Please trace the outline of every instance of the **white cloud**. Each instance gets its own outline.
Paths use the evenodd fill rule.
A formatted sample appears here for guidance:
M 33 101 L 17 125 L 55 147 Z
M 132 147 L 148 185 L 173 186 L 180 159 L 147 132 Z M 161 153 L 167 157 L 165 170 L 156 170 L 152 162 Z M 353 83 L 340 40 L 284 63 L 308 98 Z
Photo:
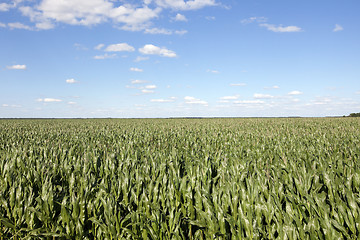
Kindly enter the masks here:
M 145 61 L 149 59 L 149 57 L 138 56 L 134 61 L 135 62 Z
M 27 68 L 27 66 L 25 65 L 14 65 L 10 66 L 7 66 L 7 69 L 14 70 L 26 70 Z
M 66 79 L 66 83 L 71 84 L 77 83 L 78 82 L 74 79 L 72 78 L 70 79 Z
M 135 51 L 135 48 L 126 43 L 120 43 L 118 44 L 114 44 L 110 45 L 107 47 L 106 47 L 105 51 L 110 52 L 119 52 L 124 51 L 131 52 Z
M 267 18 L 263 17 L 249 17 L 251 18 L 244 19 L 240 22 L 243 24 L 249 24 L 255 22 L 267 22 Z
M 155 85 L 148 85 L 144 87 L 147 89 L 155 89 L 158 87 Z
M 264 101 L 260 100 L 241 100 L 239 101 L 234 101 L 235 104 L 261 104 L 265 103 Z
M 246 83 L 233 83 L 231 84 L 229 85 L 231 86 L 246 86 Z
M 112 59 L 117 57 L 117 56 L 116 54 L 112 54 L 110 55 L 105 53 L 104 55 L 97 55 L 92 58 L 98 60 L 107 59 Z
M 171 97 L 168 99 L 152 99 L 150 100 L 151 102 L 164 103 L 174 102 L 176 99 L 175 97 Z
M 235 100 L 239 98 L 241 96 L 237 95 L 233 95 L 235 96 L 224 96 L 219 99 L 223 100 Z
M 106 45 L 104 44 L 99 44 L 93 48 L 96 50 L 100 50 Z
M 255 93 L 253 97 L 256 99 L 269 99 L 274 98 L 274 96 L 267 94 L 263 94 Z
M 343 27 L 341 25 L 337 24 L 336 23 L 334 30 L 333 28 L 333 32 L 336 32 L 344 30 L 343 29 Z
M 186 17 L 186 16 L 183 15 L 179 13 L 177 13 L 177 14 L 173 19 L 173 20 L 178 21 L 182 21 L 187 22 L 188 21 Z
M 284 27 L 280 25 L 281 26 L 275 26 L 274 24 L 270 24 L 264 23 L 265 24 L 260 24 L 261 27 L 263 27 L 267 28 L 267 30 L 275 32 L 299 32 L 303 31 L 300 27 L 294 26 L 288 26 Z
M 143 69 L 132 67 L 131 66 L 130 71 L 137 72 L 143 72 Z
M 161 29 L 157 28 L 152 28 L 150 29 L 145 29 L 144 33 L 149 34 L 156 34 L 171 35 L 173 32 L 170 30 L 162 28 Z
M 151 44 L 147 44 L 142 48 L 139 49 L 139 52 L 143 54 L 150 55 L 159 55 L 165 57 L 172 57 L 170 58 L 176 57 L 176 53 L 173 51 L 169 50 L 165 48 L 161 48 Z
M 207 20 L 212 21 L 216 20 L 216 17 L 212 16 L 208 16 L 204 18 Z
M 6 3 L 0 3 L 0 12 L 5 12 L 10 10 L 10 9 L 14 7 L 14 5 Z
M 45 22 L 40 22 L 35 24 L 36 28 L 40 30 L 47 30 L 52 29 L 56 26 L 54 24 L 48 21 L 43 21 Z
M 6 26 L 7 25 L 1 22 L 0 23 L 0 27 L 1 27 L 5 28 Z
M 11 29 L 19 29 L 32 30 L 32 28 L 31 27 L 18 22 L 13 22 L 15 23 L 8 23 L 8 27 Z
M 158 17 L 158 15 L 161 11 L 161 8 L 157 7 L 152 9 L 145 5 L 137 8 L 135 4 L 129 4 L 125 3 L 115 6 L 114 1 L 106 0 L 79 0 L 75 1 L 71 0 L 64 0 L 60 1 L 56 0 L 42 0 L 41 3 L 32 7 L 27 6 L 23 6 L 19 8 L 23 15 L 29 17 L 31 21 L 38 23 L 41 22 L 58 22 L 73 25 L 80 25 L 89 26 L 99 24 L 111 20 L 116 24 L 123 24 L 122 29 L 129 30 L 141 30 L 145 28 L 145 26 L 149 25 L 151 20 Z
M 75 105 L 76 103 L 77 102 L 73 102 L 71 101 L 67 103 L 70 105 Z
M 43 102 L 47 103 L 52 102 L 61 102 L 62 100 L 61 99 L 49 98 L 40 98 L 35 101 L 39 102 Z
M 288 95 L 299 95 L 304 94 L 300 91 L 295 90 L 290 92 L 289 91 Z
M 142 89 L 141 92 L 144 93 L 154 93 L 155 91 L 154 90 Z
M 134 84 L 140 84 L 147 83 L 147 81 L 143 80 L 132 80 L 131 83 Z
M 7 104 L 2 104 L 2 107 L 9 107 L 9 105 Z
M 215 0 L 191 0 L 187 1 L 181 0 L 155 0 L 155 1 L 160 7 L 176 9 L 181 10 L 193 10 L 198 9 L 209 6 L 213 6 L 217 5 L 217 4 Z
M 184 96 L 185 103 L 188 104 L 197 104 L 207 106 L 208 104 L 207 102 L 193 97 L 187 96 L 185 98 Z

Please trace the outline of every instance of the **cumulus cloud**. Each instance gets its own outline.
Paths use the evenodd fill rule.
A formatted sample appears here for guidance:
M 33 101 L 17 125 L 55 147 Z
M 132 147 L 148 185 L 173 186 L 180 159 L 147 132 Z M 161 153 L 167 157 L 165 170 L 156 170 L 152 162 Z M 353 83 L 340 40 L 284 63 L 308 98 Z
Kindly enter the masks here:
M 267 30 L 275 32 L 300 32 L 303 30 L 299 27 L 295 26 L 288 26 L 284 27 L 281 25 L 277 26 L 273 24 L 264 23 L 259 25 L 262 27 L 268 28 L 267 29 Z
M 337 24 L 336 24 L 333 30 L 333 32 L 336 32 L 344 30 L 343 29 L 343 27 L 341 25 Z
M 132 67 L 131 66 L 130 71 L 137 72 L 143 72 L 143 69 Z
M 109 54 L 105 53 L 104 55 L 97 55 L 92 58 L 98 60 L 108 59 L 112 59 L 117 57 L 117 55 L 115 54 Z
M 14 65 L 10 66 L 7 66 L 7 69 L 14 70 L 26 70 L 27 68 L 27 66 L 25 65 Z
M 188 104 L 197 104 L 206 106 L 209 104 L 205 101 L 201 100 L 194 97 L 189 96 L 185 96 L 187 97 L 184 97 L 185 103 Z
M 72 78 L 70 79 L 66 79 L 66 83 L 71 84 L 77 83 L 78 82 L 74 79 Z
M 176 57 L 176 53 L 173 51 L 169 50 L 165 48 L 161 48 L 157 46 L 150 44 L 148 44 L 143 47 L 139 49 L 139 52 L 143 54 L 150 55 L 157 55 L 165 57 L 169 57 L 171 58 Z
M 304 94 L 300 91 L 295 90 L 290 92 L 289 91 L 288 95 L 299 95 Z
M 135 51 L 135 48 L 126 43 L 120 43 L 118 44 L 114 44 L 110 45 L 107 47 L 106 47 L 105 51 L 110 52 L 119 52 L 124 51 L 131 52 Z
M 179 0 L 155 0 L 155 1 L 160 7 L 176 9 L 181 10 L 193 10 L 198 9 L 209 6 L 213 6 L 217 5 L 216 1 L 214 0 L 193 0 L 189 1 Z
M 255 93 L 253 97 L 256 99 L 269 99 L 274 98 L 274 96 L 267 94 L 263 94 Z
M 133 30 L 142 30 L 152 19 L 157 18 L 159 13 L 161 12 L 161 8 L 157 7 L 152 9 L 145 5 L 138 7 L 134 4 L 128 4 L 124 3 L 115 5 L 114 1 L 106 0 L 79 0 L 75 1 L 71 0 L 65 0 L 61 1 L 55 0 L 42 0 L 39 5 L 29 6 L 23 6 L 19 8 L 23 15 L 29 17 L 31 21 L 39 23 L 40 22 L 56 22 L 74 25 L 80 25 L 89 26 L 99 24 L 111 20 L 116 24 L 123 24 L 122 29 Z
M 14 4 L 4 3 L 0 3 L 0 12 L 4 12 L 8 11 L 12 8 L 16 6 Z
M 188 21 L 186 17 L 186 16 L 183 15 L 179 13 L 173 18 L 173 20 L 178 21 L 182 21 L 187 22 Z
M 35 101 L 39 102 L 43 102 L 47 103 L 54 102 L 61 102 L 62 100 L 61 99 L 49 98 L 40 98 Z

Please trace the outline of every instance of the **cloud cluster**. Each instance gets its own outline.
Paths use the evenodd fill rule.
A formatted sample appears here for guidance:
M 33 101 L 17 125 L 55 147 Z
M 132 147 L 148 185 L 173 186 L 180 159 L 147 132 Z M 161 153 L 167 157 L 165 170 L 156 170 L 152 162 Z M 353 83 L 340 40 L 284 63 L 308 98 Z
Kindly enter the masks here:
M 0 11 L 8 11 L 13 8 L 18 8 L 22 15 L 27 17 L 35 24 L 34 28 L 29 27 L 24 25 L 23 28 L 29 30 L 45 30 L 54 28 L 58 23 L 74 25 L 92 26 L 107 22 L 111 22 L 122 29 L 132 31 L 139 31 L 147 29 L 148 32 L 154 32 L 160 30 L 155 28 L 149 28 L 152 24 L 153 20 L 158 18 L 163 9 L 182 10 L 194 10 L 210 6 L 214 6 L 218 5 L 215 0 L 148 0 L 144 0 L 142 5 L 138 2 L 127 0 L 122 1 L 104 0 L 40 0 L 39 2 L 29 1 L 15 0 L 10 3 L 0 3 Z M 185 16 L 178 13 L 173 20 L 177 21 L 187 21 Z M 161 33 L 164 34 L 164 29 Z M 174 33 L 179 34 L 175 31 Z
M 177 56 L 175 52 L 164 47 L 159 47 L 152 44 L 147 44 L 137 50 L 144 55 L 157 55 L 159 56 L 173 58 Z M 115 44 L 112 44 L 107 46 L 106 48 L 104 44 L 98 44 L 98 45 L 94 47 L 94 49 L 99 50 L 103 49 L 105 47 L 104 51 L 107 52 L 134 52 L 135 48 L 132 46 L 126 43 L 119 43 Z M 112 54 L 110 55 L 105 53 L 104 55 L 97 55 L 92 58 L 97 59 L 103 59 L 116 58 L 117 56 L 116 54 Z M 135 60 L 135 62 L 143 61 L 149 59 L 148 57 L 138 56 Z M 142 69 L 136 68 L 130 68 L 130 71 L 142 72 Z

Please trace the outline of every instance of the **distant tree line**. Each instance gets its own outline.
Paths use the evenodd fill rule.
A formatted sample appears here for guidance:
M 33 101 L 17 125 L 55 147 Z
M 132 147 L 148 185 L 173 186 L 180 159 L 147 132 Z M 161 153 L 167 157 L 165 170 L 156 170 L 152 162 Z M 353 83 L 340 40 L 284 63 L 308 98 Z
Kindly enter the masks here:
M 348 116 L 351 117 L 360 117 L 360 113 L 352 113 Z

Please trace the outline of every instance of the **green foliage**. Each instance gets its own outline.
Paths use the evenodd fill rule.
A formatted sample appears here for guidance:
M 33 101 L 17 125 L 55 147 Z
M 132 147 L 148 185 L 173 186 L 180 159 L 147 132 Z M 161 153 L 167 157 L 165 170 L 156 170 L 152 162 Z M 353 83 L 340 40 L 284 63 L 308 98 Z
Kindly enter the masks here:
M 351 117 L 360 117 L 360 113 L 352 113 L 348 116 Z
M 360 120 L 353 118 L 324 118 L 320 119 L 204 119 L 90 120 L 0 120 L 0 239 L 356 239 L 360 237 Z

